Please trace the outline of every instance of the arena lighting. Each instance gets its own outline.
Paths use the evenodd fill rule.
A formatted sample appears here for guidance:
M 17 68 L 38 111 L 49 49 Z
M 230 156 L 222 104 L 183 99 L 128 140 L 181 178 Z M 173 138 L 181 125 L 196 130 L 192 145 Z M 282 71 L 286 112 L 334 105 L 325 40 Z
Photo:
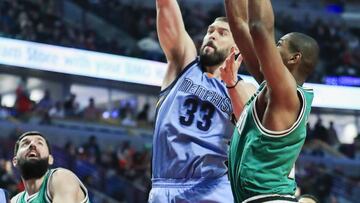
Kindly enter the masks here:
M 13 94 L 6 94 L 2 96 L 1 106 L 2 105 L 6 107 L 13 107 L 15 104 L 16 97 L 15 93 Z
M 344 128 L 342 133 L 340 134 L 343 135 L 339 137 L 340 141 L 345 144 L 352 144 L 354 143 L 354 139 L 356 138 L 358 134 L 358 130 L 355 124 L 353 123 L 348 123 Z
M 19 67 L 77 75 L 135 83 L 156 86 L 160 86 L 166 70 L 166 64 L 158 62 L 96 52 L 43 44 L 0 37 L 0 64 L 10 65 L 14 68 Z M 349 109 L 360 110 L 360 88 L 314 84 L 307 83 L 303 86 L 314 89 L 315 95 L 313 106 L 317 107 L 343 109 Z M 244 80 L 257 84 L 251 77 L 247 76 L 243 76 Z
M 340 14 L 344 12 L 344 6 L 340 4 L 331 4 L 327 6 L 326 7 L 326 11 L 330 13 Z
M 348 76 L 328 76 L 326 77 L 325 78 L 325 84 L 331 85 L 335 85 L 352 86 L 360 86 L 360 77 Z
M 39 102 L 44 96 L 44 90 L 38 89 L 34 89 L 32 90 L 31 90 L 30 94 L 30 98 L 32 101 Z

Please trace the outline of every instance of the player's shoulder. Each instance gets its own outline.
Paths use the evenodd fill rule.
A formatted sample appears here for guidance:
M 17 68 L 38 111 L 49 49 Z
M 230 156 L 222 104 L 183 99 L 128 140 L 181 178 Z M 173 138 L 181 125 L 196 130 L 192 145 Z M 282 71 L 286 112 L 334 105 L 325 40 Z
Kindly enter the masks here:
M 67 169 L 63 168 L 55 168 L 57 169 L 52 169 L 51 174 L 48 181 L 49 186 L 49 190 L 51 194 L 52 194 L 57 191 L 58 191 L 59 188 L 64 188 L 65 185 L 68 188 L 75 188 L 79 187 L 79 180 L 75 174 L 71 171 Z
M 62 178 L 75 178 L 76 176 L 73 172 L 67 169 L 63 168 L 54 168 L 56 169 L 52 169 L 52 177 L 51 179 L 56 181 L 57 180 L 67 180 Z
M 17 203 L 18 201 L 18 200 L 23 193 L 24 192 L 21 192 L 17 194 L 11 198 L 11 203 Z

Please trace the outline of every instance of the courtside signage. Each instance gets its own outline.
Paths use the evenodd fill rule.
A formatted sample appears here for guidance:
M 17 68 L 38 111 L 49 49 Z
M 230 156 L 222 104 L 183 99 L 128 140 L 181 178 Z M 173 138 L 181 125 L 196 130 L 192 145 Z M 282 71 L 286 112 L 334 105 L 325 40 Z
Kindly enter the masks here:
M 159 62 L 115 55 L 77 49 L 44 44 L 18 40 L 0 37 L 0 64 L 8 65 L 14 68 L 19 67 L 77 75 L 134 83 L 156 86 L 160 86 L 166 70 L 166 64 Z M 318 107 L 344 109 L 353 109 L 360 110 L 360 88 L 340 86 L 333 86 L 307 83 L 303 86 L 314 89 L 315 94 L 313 106 Z M 245 80 L 257 84 L 250 76 L 243 76 Z
M 0 63 L 7 65 L 40 70 L 56 72 L 107 79 L 157 86 L 161 85 L 163 75 L 165 74 L 166 69 L 164 63 L 115 55 L 64 47 L 50 45 L 19 40 L 4 38 L 0 37 Z

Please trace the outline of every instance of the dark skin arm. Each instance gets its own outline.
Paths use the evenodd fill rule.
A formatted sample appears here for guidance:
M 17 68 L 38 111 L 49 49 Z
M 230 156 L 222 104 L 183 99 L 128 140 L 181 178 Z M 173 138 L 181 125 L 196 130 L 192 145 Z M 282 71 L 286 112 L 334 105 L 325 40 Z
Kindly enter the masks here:
M 267 83 L 267 88 L 260 94 L 258 101 L 258 109 L 263 111 L 258 113 L 262 116 L 261 121 L 264 127 L 270 130 L 277 131 L 285 130 L 291 127 L 297 119 L 301 104 L 300 100 L 297 93 L 297 83 L 293 76 L 284 64 L 281 56 L 274 39 L 274 16 L 272 7 L 269 0 L 251 0 L 249 3 L 249 23 L 250 31 L 254 44 L 255 51 L 259 61 L 263 75 Z M 269 19 L 271 19 L 272 26 L 267 26 L 269 22 Z M 265 16 L 271 16 L 271 18 Z
M 248 0 L 225 0 L 225 5 L 226 13 L 229 23 L 231 31 L 234 37 L 235 42 L 241 53 L 244 59 L 245 64 L 248 72 L 254 77 L 259 84 L 264 80 L 263 75 L 261 72 L 259 63 L 256 54 L 254 46 L 252 37 L 251 37 L 248 23 L 249 19 L 248 12 Z

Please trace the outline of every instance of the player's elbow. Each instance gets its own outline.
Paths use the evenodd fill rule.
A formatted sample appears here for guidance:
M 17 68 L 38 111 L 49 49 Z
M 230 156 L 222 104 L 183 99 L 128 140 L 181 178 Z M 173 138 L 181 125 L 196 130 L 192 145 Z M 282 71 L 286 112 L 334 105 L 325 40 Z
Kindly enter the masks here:
M 258 39 L 262 36 L 266 34 L 267 32 L 266 28 L 263 22 L 261 21 L 252 21 L 254 22 L 250 22 L 249 27 L 251 36 L 254 40 Z

